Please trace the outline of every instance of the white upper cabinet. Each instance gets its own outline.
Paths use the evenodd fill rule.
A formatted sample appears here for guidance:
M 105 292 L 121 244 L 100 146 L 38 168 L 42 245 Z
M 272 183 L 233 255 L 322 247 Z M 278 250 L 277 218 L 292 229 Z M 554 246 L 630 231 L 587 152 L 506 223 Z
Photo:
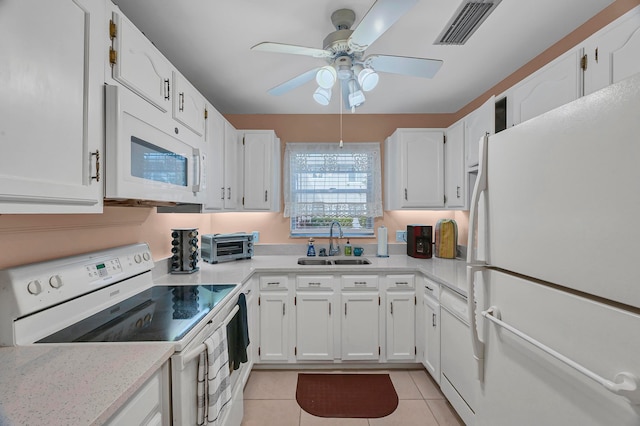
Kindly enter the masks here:
M 589 94 L 602 88 L 626 78 L 640 71 L 640 7 L 636 7 L 622 17 L 615 21 L 586 40 L 584 44 L 584 53 L 586 57 L 586 68 L 584 72 L 584 95 Z
M 566 53 L 545 66 L 510 89 L 510 99 L 512 124 L 516 125 L 579 98 L 582 94 L 580 71 L 580 50 L 578 49 Z
M 444 132 L 440 130 L 428 129 L 397 129 L 385 142 L 385 192 L 384 197 L 386 210 L 430 208 L 437 208 L 444 207 Z
M 204 135 L 205 129 L 205 118 L 206 100 L 179 72 L 173 71 L 173 115 L 175 119 L 195 132 L 199 136 Z
M 459 121 L 446 130 L 445 157 L 445 186 L 446 208 L 459 209 L 465 207 L 466 193 L 466 178 L 464 146 L 465 142 L 464 137 L 464 121 Z
M 18 0 L 0 1 L 0 79 L 0 147 L 0 213 L 98 213 L 102 211 L 104 142 L 103 103 L 104 38 L 106 33 L 105 3 L 91 0 L 62 1 L 53 0 L 38 3 L 36 12 L 32 3 Z
M 157 107 L 164 112 L 168 112 L 172 105 L 172 75 L 174 67 L 164 56 L 122 13 L 113 12 L 110 24 L 110 35 L 112 39 L 112 46 L 110 50 L 110 61 L 113 79 L 122 84 Z
M 280 205 L 280 141 L 273 130 L 243 130 L 243 140 L 242 144 L 243 156 L 243 193 L 242 202 L 244 210 L 269 211 L 280 211 Z
M 479 161 L 479 142 L 485 134 L 493 134 L 495 127 L 495 97 L 492 96 L 482 105 L 464 118 L 465 127 L 464 134 L 467 168 L 471 168 L 477 166 Z

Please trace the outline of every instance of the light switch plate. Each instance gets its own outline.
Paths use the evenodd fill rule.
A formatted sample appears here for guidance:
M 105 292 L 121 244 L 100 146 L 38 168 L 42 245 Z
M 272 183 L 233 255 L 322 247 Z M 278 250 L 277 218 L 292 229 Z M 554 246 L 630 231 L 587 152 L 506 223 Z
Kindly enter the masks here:
M 253 239 L 253 243 L 255 244 L 259 242 L 259 231 L 253 231 L 252 234 Z
M 398 230 L 396 232 L 396 242 L 406 242 L 406 231 L 402 231 Z

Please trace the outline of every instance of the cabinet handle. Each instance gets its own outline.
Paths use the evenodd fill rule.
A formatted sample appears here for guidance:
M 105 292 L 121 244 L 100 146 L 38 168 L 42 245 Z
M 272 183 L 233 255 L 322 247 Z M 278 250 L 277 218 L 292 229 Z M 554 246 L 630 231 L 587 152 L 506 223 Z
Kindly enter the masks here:
M 181 92 L 179 95 L 179 101 L 180 99 L 179 106 L 179 111 L 183 112 L 184 110 L 184 92 Z
M 279 282 L 268 282 L 267 285 L 269 286 L 278 285 L 281 283 Z
M 309 282 L 309 285 L 312 286 L 319 286 L 322 284 L 319 282 Z
M 345 302 L 345 318 L 347 315 L 347 305 Z
M 408 285 L 408 282 L 397 282 L 394 284 L 399 285 Z
M 165 79 L 164 82 L 165 83 L 164 86 L 165 91 L 164 98 L 166 100 L 170 100 L 170 81 L 169 79 Z
M 408 192 L 406 187 L 404 190 L 404 199 L 407 200 L 408 200 Z
M 265 194 L 264 201 L 267 202 L 268 200 L 268 192 L 269 191 L 265 190 Z
M 92 158 L 91 157 L 95 156 L 96 175 L 94 176 L 90 176 L 91 181 L 95 178 L 96 182 L 100 182 L 100 164 L 99 162 L 100 158 L 100 154 L 99 150 L 94 151 L 96 152 L 91 152 L 90 155 L 90 159 Z
M 390 302 L 390 312 L 392 316 L 393 314 L 393 302 Z
M 460 186 L 457 186 L 456 192 L 457 198 L 460 198 Z
M 229 199 L 230 201 L 231 197 L 231 187 L 227 187 L 227 199 Z
M 436 314 L 434 313 L 432 313 L 432 326 L 435 327 L 436 327 Z
M 434 288 L 432 288 L 427 285 L 425 285 L 425 289 L 429 290 L 431 292 L 435 291 L 432 289 Z
M 224 197 L 225 192 L 225 188 L 223 186 L 221 189 L 221 199 L 224 200 L 225 196 Z
M 359 286 L 366 286 L 367 284 L 367 282 L 365 281 L 358 281 L 354 282 L 354 285 Z
M 282 309 L 283 316 L 285 316 L 286 310 L 286 304 L 283 304 L 283 311 Z
M 329 304 L 329 315 L 331 315 L 331 301 Z

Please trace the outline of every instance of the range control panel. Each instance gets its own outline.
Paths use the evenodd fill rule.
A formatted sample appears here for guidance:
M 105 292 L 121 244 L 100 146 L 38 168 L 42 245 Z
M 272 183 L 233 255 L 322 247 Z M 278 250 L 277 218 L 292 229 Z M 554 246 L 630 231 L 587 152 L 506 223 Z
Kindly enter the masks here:
M 151 270 L 154 265 L 148 245 L 142 243 L 118 247 L 111 249 L 16 267 L 0 271 L 0 294 L 4 295 L 0 301 L 0 308 L 12 312 L 12 320 L 63 302 Z

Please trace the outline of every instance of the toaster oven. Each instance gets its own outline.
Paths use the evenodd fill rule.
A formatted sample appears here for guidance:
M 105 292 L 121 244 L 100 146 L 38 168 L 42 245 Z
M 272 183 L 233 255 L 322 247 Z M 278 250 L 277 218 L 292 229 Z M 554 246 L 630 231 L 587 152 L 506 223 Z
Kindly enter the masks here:
M 252 257 L 253 253 L 253 238 L 252 234 L 242 233 L 234 233 L 230 234 L 205 234 L 201 236 L 201 259 L 212 264 L 228 261 L 244 259 L 248 259 Z

